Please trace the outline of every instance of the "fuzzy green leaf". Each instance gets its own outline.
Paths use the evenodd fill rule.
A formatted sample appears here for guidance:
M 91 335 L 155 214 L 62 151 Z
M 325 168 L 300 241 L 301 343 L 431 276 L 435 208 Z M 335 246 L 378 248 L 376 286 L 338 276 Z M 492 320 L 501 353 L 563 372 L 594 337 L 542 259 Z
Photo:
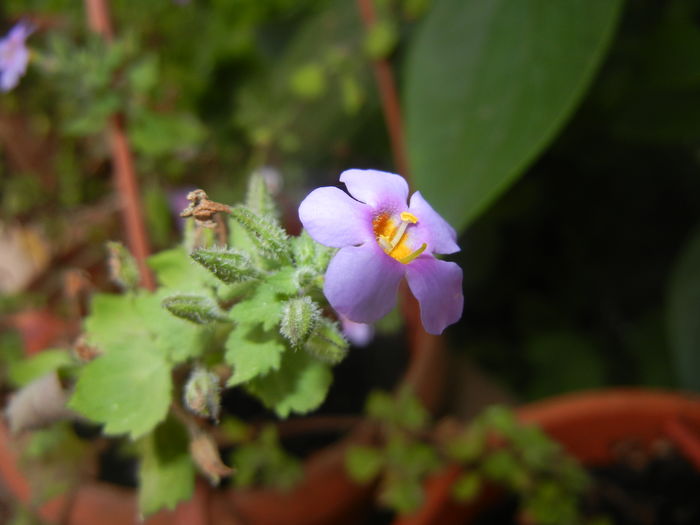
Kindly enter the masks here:
M 228 318 L 214 301 L 208 297 L 200 295 L 188 294 L 181 294 L 165 297 L 162 302 L 162 306 L 177 317 L 191 321 L 198 324 L 207 324 L 213 322 L 227 322 Z
M 252 296 L 240 302 L 233 307 L 230 312 L 230 318 L 240 324 L 258 324 L 262 323 L 264 329 L 269 330 L 276 326 L 280 320 L 282 309 L 282 303 L 276 291 L 266 283 L 259 286 Z
M 304 229 L 301 234 L 292 240 L 292 247 L 294 258 L 298 266 L 308 266 L 315 269 L 320 274 L 324 274 L 334 250 L 323 245 L 313 240 Z
M 191 254 L 192 259 L 203 266 L 214 274 L 217 278 L 226 283 L 236 283 L 258 278 L 262 275 L 253 265 L 248 255 L 235 249 L 226 250 L 214 249 L 200 249 Z
M 317 408 L 325 398 L 332 379 L 332 375 L 327 365 L 318 361 L 302 351 L 287 351 L 283 355 L 279 370 L 271 372 L 264 376 L 253 379 L 246 385 L 248 390 L 262 401 L 264 405 L 273 410 L 281 417 L 286 417 L 292 412 L 302 414 L 307 413 Z
M 280 368 L 281 356 L 286 348 L 277 333 L 264 331 L 259 327 L 252 327 L 247 324 L 236 328 L 231 332 L 226 343 L 225 361 L 233 367 L 233 374 L 226 385 L 234 386 L 250 380 L 258 376 Z
M 300 287 L 296 268 L 290 266 L 284 267 L 269 276 L 265 279 L 267 284 L 273 288 L 279 293 L 286 295 L 293 295 L 297 293 Z
M 141 460 L 139 474 L 139 490 L 138 499 L 140 513 L 145 516 L 149 515 L 163 508 L 173 509 L 179 502 L 187 500 L 192 496 L 194 488 L 195 469 L 188 450 L 189 442 L 186 430 L 175 420 L 168 418 L 156 428 L 152 434 L 144 438 L 140 448 Z
M 83 368 L 68 406 L 92 420 L 104 424 L 103 433 L 110 435 L 127 433 L 134 439 L 147 433 L 165 418 L 171 401 L 171 381 L 170 368 L 163 353 L 149 339 L 133 343 L 117 352 L 110 352 L 93 360 Z
M 349 344 L 341 332 L 336 323 L 324 318 L 320 318 L 315 331 L 305 344 L 304 349 L 313 356 L 321 360 L 331 364 L 336 364 L 343 360 L 347 354 Z
M 291 262 L 291 253 L 288 244 L 288 237 L 285 231 L 273 221 L 266 217 L 259 216 L 247 207 L 241 206 L 232 207 L 231 213 L 232 217 L 248 232 L 259 253 L 265 258 L 281 262 Z

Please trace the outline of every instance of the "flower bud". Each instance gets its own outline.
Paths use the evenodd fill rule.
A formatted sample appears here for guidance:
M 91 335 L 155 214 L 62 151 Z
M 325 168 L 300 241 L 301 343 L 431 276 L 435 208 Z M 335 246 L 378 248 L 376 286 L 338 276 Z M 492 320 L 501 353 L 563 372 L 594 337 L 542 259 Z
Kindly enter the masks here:
M 320 310 L 317 304 L 308 297 L 306 297 L 292 299 L 284 303 L 282 310 L 282 317 L 280 325 L 280 333 L 295 347 L 301 346 L 308 339 L 315 327 L 320 317 Z
M 226 250 L 208 249 L 195 250 L 191 255 L 192 259 L 199 263 L 213 273 L 217 278 L 226 283 L 235 283 L 257 278 L 260 276 L 260 272 L 254 268 L 250 259 L 246 254 L 233 249 Z
M 217 420 L 220 412 L 220 404 L 221 390 L 218 376 L 215 374 L 203 368 L 196 368 L 192 372 L 185 385 L 184 392 L 184 404 L 190 411 L 199 416 L 210 418 Z
M 106 246 L 109 253 L 108 262 L 110 277 L 112 281 L 124 290 L 134 290 L 139 286 L 140 276 L 137 264 L 135 259 L 124 245 L 118 242 L 108 242 Z
M 228 320 L 226 316 L 212 299 L 204 296 L 191 294 L 180 294 L 167 297 L 161 302 L 162 306 L 176 316 L 193 322 L 199 324 L 207 324 L 216 321 L 224 322 Z
M 319 359 L 327 362 L 331 364 L 335 364 L 341 361 L 347 353 L 349 345 L 336 324 L 324 318 L 321 318 L 313 335 L 309 338 L 304 347 L 307 352 Z
M 262 256 L 273 260 L 287 262 L 291 262 L 291 255 L 288 243 L 288 237 L 284 230 L 273 220 L 266 217 L 261 217 L 247 207 L 243 206 L 237 206 L 231 209 L 231 216 L 250 234 L 250 237 L 258 251 Z

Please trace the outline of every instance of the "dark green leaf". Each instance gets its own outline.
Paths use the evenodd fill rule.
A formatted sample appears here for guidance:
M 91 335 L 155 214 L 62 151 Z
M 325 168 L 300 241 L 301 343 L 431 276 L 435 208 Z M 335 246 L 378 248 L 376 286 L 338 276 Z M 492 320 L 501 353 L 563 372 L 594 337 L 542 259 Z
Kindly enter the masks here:
M 407 141 L 414 181 L 430 202 L 448 221 L 461 230 L 513 181 L 556 135 L 586 90 L 610 42 L 622 1 L 616 0 L 572 0 L 565 2 L 545 0 L 438 0 L 426 19 L 408 56 L 406 99 Z
M 159 425 L 152 434 L 144 438 L 140 448 L 139 491 L 138 498 L 140 511 L 145 517 L 163 508 L 173 509 L 179 502 L 188 500 L 192 495 L 194 488 L 195 469 L 188 450 L 189 442 L 187 431 L 176 421 L 170 418 Z

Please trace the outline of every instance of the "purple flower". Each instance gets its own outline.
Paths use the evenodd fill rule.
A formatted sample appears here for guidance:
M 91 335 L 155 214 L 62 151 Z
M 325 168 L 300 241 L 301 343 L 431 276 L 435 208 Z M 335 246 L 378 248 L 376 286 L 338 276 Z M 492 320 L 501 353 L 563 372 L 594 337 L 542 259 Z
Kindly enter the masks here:
M 34 29 L 32 25 L 25 21 L 20 21 L 14 26 L 4 38 L 0 39 L 0 91 L 6 92 L 12 89 L 18 84 L 20 77 L 24 75 L 29 59 L 29 52 L 25 45 L 26 38 L 32 33 Z
M 420 306 L 422 323 L 429 333 L 438 334 L 461 317 L 463 307 L 462 272 L 457 264 L 437 259 L 432 254 L 449 254 L 459 251 L 454 230 L 424 199 L 419 191 L 413 194 L 408 205 L 408 185 L 401 176 L 381 171 L 352 169 L 342 173 L 339 180 L 345 184 L 350 195 L 335 187 L 321 187 L 310 193 L 300 205 L 299 214 L 302 223 L 313 239 L 327 246 L 340 248 L 329 264 L 325 277 L 324 293 L 334 309 L 352 321 L 371 324 L 385 315 L 395 306 L 398 287 L 404 275 Z

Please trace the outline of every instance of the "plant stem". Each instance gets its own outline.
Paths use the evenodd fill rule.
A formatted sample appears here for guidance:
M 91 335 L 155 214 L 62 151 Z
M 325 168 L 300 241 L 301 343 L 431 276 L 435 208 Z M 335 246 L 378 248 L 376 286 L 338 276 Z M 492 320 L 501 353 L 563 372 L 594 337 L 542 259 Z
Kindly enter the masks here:
M 386 58 L 380 58 L 373 61 L 373 67 L 381 100 L 385 120 L 390 139 L 394 163 L 397 170 L 410 184 L 410 172 L 406 153 L 400 104 L 395 80 L 390 63 Z M 376 15 L 373 4 L 373 0 L 357 0 L 358 8 L 366 30 L 370 30 L 376 22 Z
M 119 197 L 128 246 L 136 260 L 139 268 L 142 286 L 149 290 L 155 290 L 155 283 L 152 273 L 145 262 L 150 252 L 148 235 L 145 226 L 138 183 L 135 172 L 133 159 L 126 135 L 123 120 L 118 114 L 114 114 L 108 119 L 107 132 L 112 156 L 114 180 Z M 84 0 L 88 24 L 91 30 L 103 37 L 107 42 L 111 42 L 114 35 L 110 19 L 107 0 Z

